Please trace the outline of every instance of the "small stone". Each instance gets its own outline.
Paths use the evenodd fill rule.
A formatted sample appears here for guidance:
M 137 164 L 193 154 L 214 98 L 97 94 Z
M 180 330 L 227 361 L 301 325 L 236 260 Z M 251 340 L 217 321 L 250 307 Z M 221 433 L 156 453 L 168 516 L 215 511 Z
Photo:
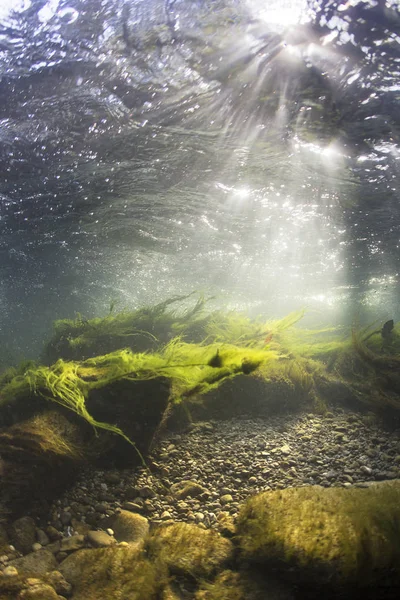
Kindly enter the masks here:
M 291 454 L 291 450 L 289 446 L 290 445 L 285 444 L 279 448 L 279 450 L 282 454 L 287 455 Z
M 16 567 L 12 566 L 6 566 L 3 570 L 3 576 L 7 577 L 11 577 L 18 576 L 18 571 Z
M 50 541 L 48 536 L 45 532 L 45 531 L 41 529 L 37 529 L 36 532 L 37 539 L 38 543 L 44 546 L 48 545 Z
M 199 512 L 195 512 L 194 514 L 195 518 L 198 523 L 203 522 L 205 518 L 205 515 L 203 513 Z
M 161 519 L 164 520 L 168 520 L 172 518 L 172 516 L 170 512 L 168 511 L 163 511 L 161 515 Z
M 144 508 L 147 512 L 152 513 L 156 510 L 154 506 L 150 500 L 146 500 L 144 503 Z
M 151 487 L 147 486 L 143 486 L 138 490 L 139 492 L 139 496 L 143 498 L 152 498 L 156 496 L 155 492 L 154 491 Z
M 141 515 L 122 510 L 121 512 L 110 517 L 104 520 L 105 521 L 104 525 L 113 529 L 115 537 L 117 541 L 136 542 L 140 541 L 146 537 L 149 531 L 149 523 L 147 519 Z
M 121 478 L 119 474 L 114 472 L 107 472 L 109 473 L 105 473 L 104 478 L 105 482 L 109 483 L 110 484 L 117 484 L 120 482 Z
M 36 552 L 42 549 L 42 545 L 39 543 L 37 542 L 32 545 L 32 551 L 35 552 Z
M 129 501 L 122 503 L 122 509 L 124 510 L 128 510 L 132 512 L 139 512 L 143 509 L 143 505 L 140 505 L 134 502 Z
M 55 541 L 59 540 L 63 537 L 61 532 L 59 531 L 54 527 L 50 525 L 50 526 L 47 527 L 45 531 L 47 535 L 51 541 Z
M 366 475 L 371 475 L 372 473 L 372 469 L 369 467 L 365 465 L 363 465 L 360 467 L 360 471 Z
M 233 501 L 233 498 L 231 494 L 226 494 L 222 496 L 221 495 L 220 501 L 223 505 L 227 504 Z

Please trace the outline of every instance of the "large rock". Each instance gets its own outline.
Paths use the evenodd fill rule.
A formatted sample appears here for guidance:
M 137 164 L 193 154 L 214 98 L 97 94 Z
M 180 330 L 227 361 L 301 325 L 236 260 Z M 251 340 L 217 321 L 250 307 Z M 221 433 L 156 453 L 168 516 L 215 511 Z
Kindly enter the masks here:
M 167 571 L 161 563 L 154 564 L 144 557 L 138 546 L 116 547 L 93 549 L 83 549 L 67 557 L 59 566 L 59 570 L 72 586 L 73 590 L 73 600 L 126 599 L 131 598 L 137 600 L 159 600 L 167 583 Z
M 340 589 L 355 586 L 370 590 L 393 588 L 395 595 L 400 590 L 400 481 L 393 481 L 373 485 L 365 489 L 322 488 L 318 486 L 295 488 L 263 493 L 251 498 L 241 510 L 237 525 L 237 532 L 242 559 L 255 563 L 262 564 L 262 568 L 276 567 L 308 585 L 312 583 L 332 586 L 337 585 Z M 384 595 L 379 597 L 390 598 L 395 596 Z
M 148 542 L 149 555 L 159 559 L 166 564 L 172 573 L 198 578 L 209 578 L 219 570 L 223 569 L 233 558 L 233 547 L 232 543 L 213 530 L 206 530 L 192 524 L 176 523 L 171 525 L 159 527 Z
M 65 416 L 54 410 L 44 412 L 25 419 L 24 414 L 25 409 L 21 408 L 17 417 L 21 421 L 0 431 L 0 454 L 2 458 L 2 479 L 0 489 L 0 501 L 13 516 L 23 515 L 31 508 L 37 513 L 45 514 L 49 508 L 52 499 L 63 491 L 74 480 L 82 462 L 83 432 L 78 425 L 72 422 L 75 417 L 71 416 L 71 421 Z M 24 398 L 23 406 L 39 408 L 36 398 Z M 20 403 L 16 401 L 13 409 L 17 409 Z M 23 552 L 31 551 L 25 546 Z

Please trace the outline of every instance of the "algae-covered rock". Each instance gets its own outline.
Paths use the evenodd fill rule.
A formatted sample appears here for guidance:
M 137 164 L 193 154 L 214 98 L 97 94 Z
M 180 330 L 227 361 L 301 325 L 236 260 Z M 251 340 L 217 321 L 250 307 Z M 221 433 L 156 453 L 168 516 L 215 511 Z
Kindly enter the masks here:
M 255 574 L 250 572 L 235 572 L 227 570 L 219 574 L 213 583 L 203 582 L 200 589 L 195 593 L 195 600 L 293 600 L 294 596 L 290 589 L 282 583 L 278 582 L 271 578 L 261 578 Z
M 28 578 L 23 577 L 17 574 L 13 576 L 7 576 L 0 573 L 0 600 L 59 600 L 60 597 L 52 584 L 36 577 Z
M 181 500 L 191 497 L 195 498 L 206 492 L 208 490 L 196 482 L 189 480 L 182 480 L 182 481 L 172 484 L 170 490 L 173 495 L 177 498 Z
M 195 525 L 183 523 L 176 523 L 171 525 L 158 528 L 148 543 L 150 554 L 158 558 L 167 565 L 171 572 L 195 578 L 208 578 L 217 571 L 223 568 L 233 558 L 233 547 L 232 543 L 213 530 L 205 530 Z
M 54 588 L 49 585 L 38 580 L 33 580 L 32 582 L 28 582 L 28 586 L 20 592 L 16 599 L 17 600 L 59 600 L 59 596 L 54 589 Z
M 325 583 L 372 585 L 384 580 L 385 584 L 390 573 L 390 585 L 400 585 L 400 481 L 392 481 L 374 485 L 366 489 L 323 488 L 316 486 L 289 489 L 262 493 L 250 499 L 241 510 L 237 525 L 237 531 L 242 558 L 268 566 L 277 566 L 306 581 Z
M 47 411 L 20 422 L 0 432 L 0 452 L 2 459 L 2 484 L 0 490 L 0 500 L 12 515 L 26 514 L 28 507 L 34 506 L 38 512 L 45 511 L 53 497 L 62 491 L 74 478 L 82 463 L 83 433 L 78 426 L 56 411 Z M 13 525 L 13 533 L 9 532 L 13 544 L 24 553 L 29 552 L 36 539 L 34 522 L 29 529 L 26 521 L 22 519 L 18 526 L 18 532 Z M 23 534 L 25 541 L 19 539 Z
M 142 541 L 149 534 L 149 524 L 148 519 L 137 513 L 133 513 L 127 510 L 121 510 L 120 512 L 106 519 L 102 523 L 103 528 L 111 528 L 114 532 L 115 539 L 119 542 L 126 541 L 124 542 L 134 543 Z
M 98 600 L 102 598 L 109 600 L 119 600 L 123 598 L 133 598 L 137 600 L 158 600 L 166 584 L 167 573 L 165 567 L 158 562 L 151 563 L 137 547 L 115 547 L 92 549 L 83 549 L 69 556 L 60 564 L 59 569 L 65 578 L 72 586 L 74 600 Z

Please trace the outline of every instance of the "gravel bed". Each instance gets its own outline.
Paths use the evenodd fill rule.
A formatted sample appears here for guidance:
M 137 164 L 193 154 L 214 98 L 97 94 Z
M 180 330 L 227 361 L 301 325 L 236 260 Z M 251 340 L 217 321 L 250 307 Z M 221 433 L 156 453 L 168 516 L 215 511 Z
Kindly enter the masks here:
M 240 504 L 251 495 L 261 491 L 316 484 L 323 486 L 366 487 L 372 482 L 400 477 L 400 430 L 389 432 L 372 416 L 338 409 L 323 416 L 313 414 L 277 415 L 267 419 L 253 418 L 233 418 L 229 420 L 198 423 L 182 434 L 170 433 L 160 443 L 149 460 L 150 468 L 84 472 L 74 486 L 54 504 L 48 523 L 66 535 L 70 535 L 83 521 L 93 527 L 101 527 L 102 519 L 122 508 L 143 514 L 152 522 L 184 521 L 197 523 L 204 527 L 218 528 L 222 516 L 236 517 Z M 194 482 L 188 495 L 182 480 Z

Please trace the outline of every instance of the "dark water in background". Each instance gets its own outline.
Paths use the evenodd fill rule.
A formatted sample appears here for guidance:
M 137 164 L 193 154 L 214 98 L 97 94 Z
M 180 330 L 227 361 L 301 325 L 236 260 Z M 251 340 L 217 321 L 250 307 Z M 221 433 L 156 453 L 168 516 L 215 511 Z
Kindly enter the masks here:
M 347 323 L 360 311 L 366 320 L 399 318 L 400 227 L 399 188 L 400 80 L 400 1 L 349 2 L 292 0 L 30 0 L 0 0 L 0 288 L 1 362 L 7 362 L 38 353 L 55 317 L 73 317 L 76 310 L 87 317 L 105 315 L 112 299 L 121 307 L 135 307 L 196 289 L 219 296 L 217 303 L 275 317 L 308 305 L 310 323 Z

